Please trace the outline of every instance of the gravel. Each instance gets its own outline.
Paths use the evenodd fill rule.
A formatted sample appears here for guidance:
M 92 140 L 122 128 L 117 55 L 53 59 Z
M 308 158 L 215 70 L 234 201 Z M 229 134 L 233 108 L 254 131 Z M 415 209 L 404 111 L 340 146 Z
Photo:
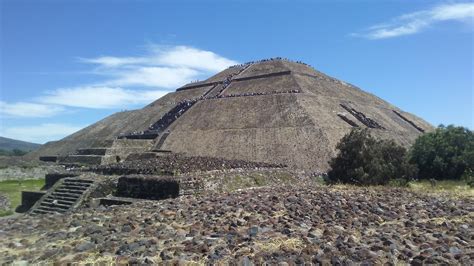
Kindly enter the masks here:
M 9 198 L 5 195 L 0 193 L 0 211 L 6 211 L 10 209 L 10 202 Z

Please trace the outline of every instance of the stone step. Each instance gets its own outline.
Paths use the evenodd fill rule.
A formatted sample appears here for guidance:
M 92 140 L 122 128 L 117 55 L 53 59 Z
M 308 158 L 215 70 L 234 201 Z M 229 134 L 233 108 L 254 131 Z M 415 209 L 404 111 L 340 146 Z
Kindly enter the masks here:
M 90 184 L 67 183 L 63 183 L 59 188 L 65 188 L 73 190 L 82 190 L 80 191 L 86 190 L 89 186 L 90 188 Z M 70 187 L 72 186 L 75 188 L 67 188 Z
M 88 147 L 93 148 L 108 148 L 112 146 L 115 140 L 116 139 L 107 139 L 105 140 L 95 141 Z
M 107 155 L 125 155 L 130 153 L 139 152 L 143 151 L 148 149 L 148 145 L 147 147 L 143 147 L 143 145 L 136 147 L 131 146 L 133 147 L 112 148 L 87 148 L 79 149 L 76 151 L 77 155 L 98 155 L 102 156 Z
M 113 148 L 117 148 L 121 149 L 126 148 L 145 148 L 147 149 L 151 147 L 153 143 L 153 140 L 145 139 L 116 139 L 113 144 L 112 147 Z
M 99 155 L 69 155 L 60 159 L 59 163 L 64 164 L 68 164 L 87 165 L 94 165 L 101 164 L 103 156 Z
M 141 152 L 149 150 L 150 146 L 143 146 L 145 147 L 139 146 L 141 147 L 131 147 L 115 148 L 111 148 L 107 150 L 106 155 L 116 155 L 120 156 L 127 155 L 132 153 Z
M 125 135 L 124 138 L 129 139 L 133 139 L 148 140 L 152 140 L 158 137 L 160 135 L 157 133 L 141 133 L 143 134 L 131 135 Z
M 76 197 L 67 197 L 55 195 L 50 194 L 52 195 L 49 195 L 43 200 L 47 201 L 51 201 L 55 200 L 67 202 L 76 202 L 78 198 Z
M 58 199 L 73 199 L 77 200 L 81 195 L 79 194 L 75 194 L 65 193 L 54 191 L 51 195 Z
M 70 178 L 66 178 L 68 179 L 64 179 L 64 183 L 74 183 L 87 184 L 91 184 L 95 181 L 84 179 L 80 179 L 74 178 L 76 179 Z
M 35 209 L 31 210 L 31 214 L 40 214 L 51 213 L 55 212 L 64 213 L 74 208 L 86 191 L 90 189 L 94 181 L 85 179 L 75 178 L 65 178 L 60 185 L 51 189 L 55 189 L 49 193 L 38 202 Z
M 60 191 L 55 190 L 51 195 L 55 197 L 72 198 L 76 199 L 83 192 L 79 193 L 72 193 Z
M 30 213 L 35 214 L 48 214 L 51 212 L 42 210 L 36 209 L 35 209 Z
M 88 184 L 72 183 L 62 184 L 61 188 L 77 190 L 85 190 L 90 187 L 90 184 Z
M 59 192 L 64 193 L 73 194 L 82 195 L 84 191 L 85 190 L 74 190 L 62 188 L 59 188 L 55 190 L 55 192 Z
M 71 208 L 74 205 L 72 204 L 62 204 L 58 202 L 59 203 L 48 202 L 42 201 L 44 202 L 41 202 L 40 206 L 50 207 L 63 209 L 67 210 Z
M 59 203 L 67 205 L 67 204 L 71 205 L 75 203 L 78 200 L 76 199 L 67 199 L 51 197 L 51 198 L 49 197 L 45 199 L 44 198 L 44 202 L 49 202 L 47 203 L 51 202 L 51 203 L 55 201 L 57 201 Z
M 39 207 L 34 210 L 36 210 L 45 211 L 49 213 L 60 212 L 58 213 L 63 213 L 67 212 L 67 210 L 59 208 L 52 207 L 40 206 Z
M 82 148 L 77 150 L 77 155 L 105 155 L 107 151 L 107 148 Z

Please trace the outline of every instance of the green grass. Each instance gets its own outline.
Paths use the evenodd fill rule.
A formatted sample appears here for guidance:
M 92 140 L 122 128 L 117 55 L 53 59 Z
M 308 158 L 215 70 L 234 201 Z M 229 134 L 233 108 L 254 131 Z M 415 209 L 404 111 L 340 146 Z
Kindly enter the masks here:
M 439 194 L 440 193 L 455 197 L 474 197 L 474 188 L 471 188 L 465 181 L 461 181 L 447 180 L 437 181 L 435 186 L 433 188 L 429 180 L 420 180 L 422 181 L 410 182 L 409 184 L 409 188 L 414 191 L 418 192 Z
M 0 194 L 6 195 L 9 199 L 11 204 L 11 209 L 8 211 L 4 211 L 0 212 L 0 217 L 12 214 L 17 206 L 21 204 L 21 191 L 27 190 L 30 191 L 39 191 L 44 185 L 44 179 L 30 179 L 28 180 L 9 180 L 0 182 Z

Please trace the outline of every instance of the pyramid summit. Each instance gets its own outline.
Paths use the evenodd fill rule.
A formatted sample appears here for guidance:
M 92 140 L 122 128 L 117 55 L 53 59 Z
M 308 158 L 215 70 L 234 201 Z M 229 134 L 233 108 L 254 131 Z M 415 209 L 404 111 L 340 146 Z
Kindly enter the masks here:
M 44 159 L 58 157 L 59 162 L 72 163 L 105 164 L 124 160 L 139 153 L 152 155 L 165 152 L 180 153 L 190 156 L 203 156 L 287 165 L 294 168 L 316 171 L 327 171 L 329 159 L 337 154 L 335 148 L 340 139 L 354 127 L 369 128 L 373 134 L 382 138 L 392 139 L 407 147 L 422 133 L 433 129 L 432 125 L 410 113 L 405 112 L 389 103 L 350 84 L 328 76 L 303 63 L 280 58 L 274 58 L 233 66 L 203 81 L 189 83 L 166 95 L 139 110 L 118 112 L 59 141 L 50 142 L 28 156 L 40 156 Z

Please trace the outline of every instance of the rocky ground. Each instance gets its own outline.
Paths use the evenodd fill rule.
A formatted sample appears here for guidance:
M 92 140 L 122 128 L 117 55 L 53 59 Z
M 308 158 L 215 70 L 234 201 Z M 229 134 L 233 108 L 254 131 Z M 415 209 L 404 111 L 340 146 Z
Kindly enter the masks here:
M 42 162 L 36 161 L 27 160 L 20 156 L 0 156 L 0 181 L 11 180 L 39 179 L 44 178 L 45 174 L 51 171 L 57 170 L 62 167 L 55 165 Z
M 332 187 L 308 185 L 271 187 L 214 194 L 210 193 L 160 201 L 145 201 L 126 206 L 102 207 L 95 209 L 84 209 L 69 215 L 55 215 L 43 217 L 18 217 L 1 220 L 0 233 L 0 262 L 5 263 L 22 260 L 32 262 L 141 263 L 153 264 L 164 261 L 174 262 L 223 263 L 235 262 L 245 264 L 286 262 L 290 264 L 312 263 L 352 263 L 365 262 L 375 264 L 389 263 L 394 264 L 410 262 L 414 264 L 458 264 L 471 265 L 474 260 L 474 237 L 473 222 L 474 198 L 445 198 L 413 193 L 405 189 L 377 188 Z
M 6 211 L 10 209 L 10 201 L 7 196 L 0 193 L 0 212 L 2 211 Z

